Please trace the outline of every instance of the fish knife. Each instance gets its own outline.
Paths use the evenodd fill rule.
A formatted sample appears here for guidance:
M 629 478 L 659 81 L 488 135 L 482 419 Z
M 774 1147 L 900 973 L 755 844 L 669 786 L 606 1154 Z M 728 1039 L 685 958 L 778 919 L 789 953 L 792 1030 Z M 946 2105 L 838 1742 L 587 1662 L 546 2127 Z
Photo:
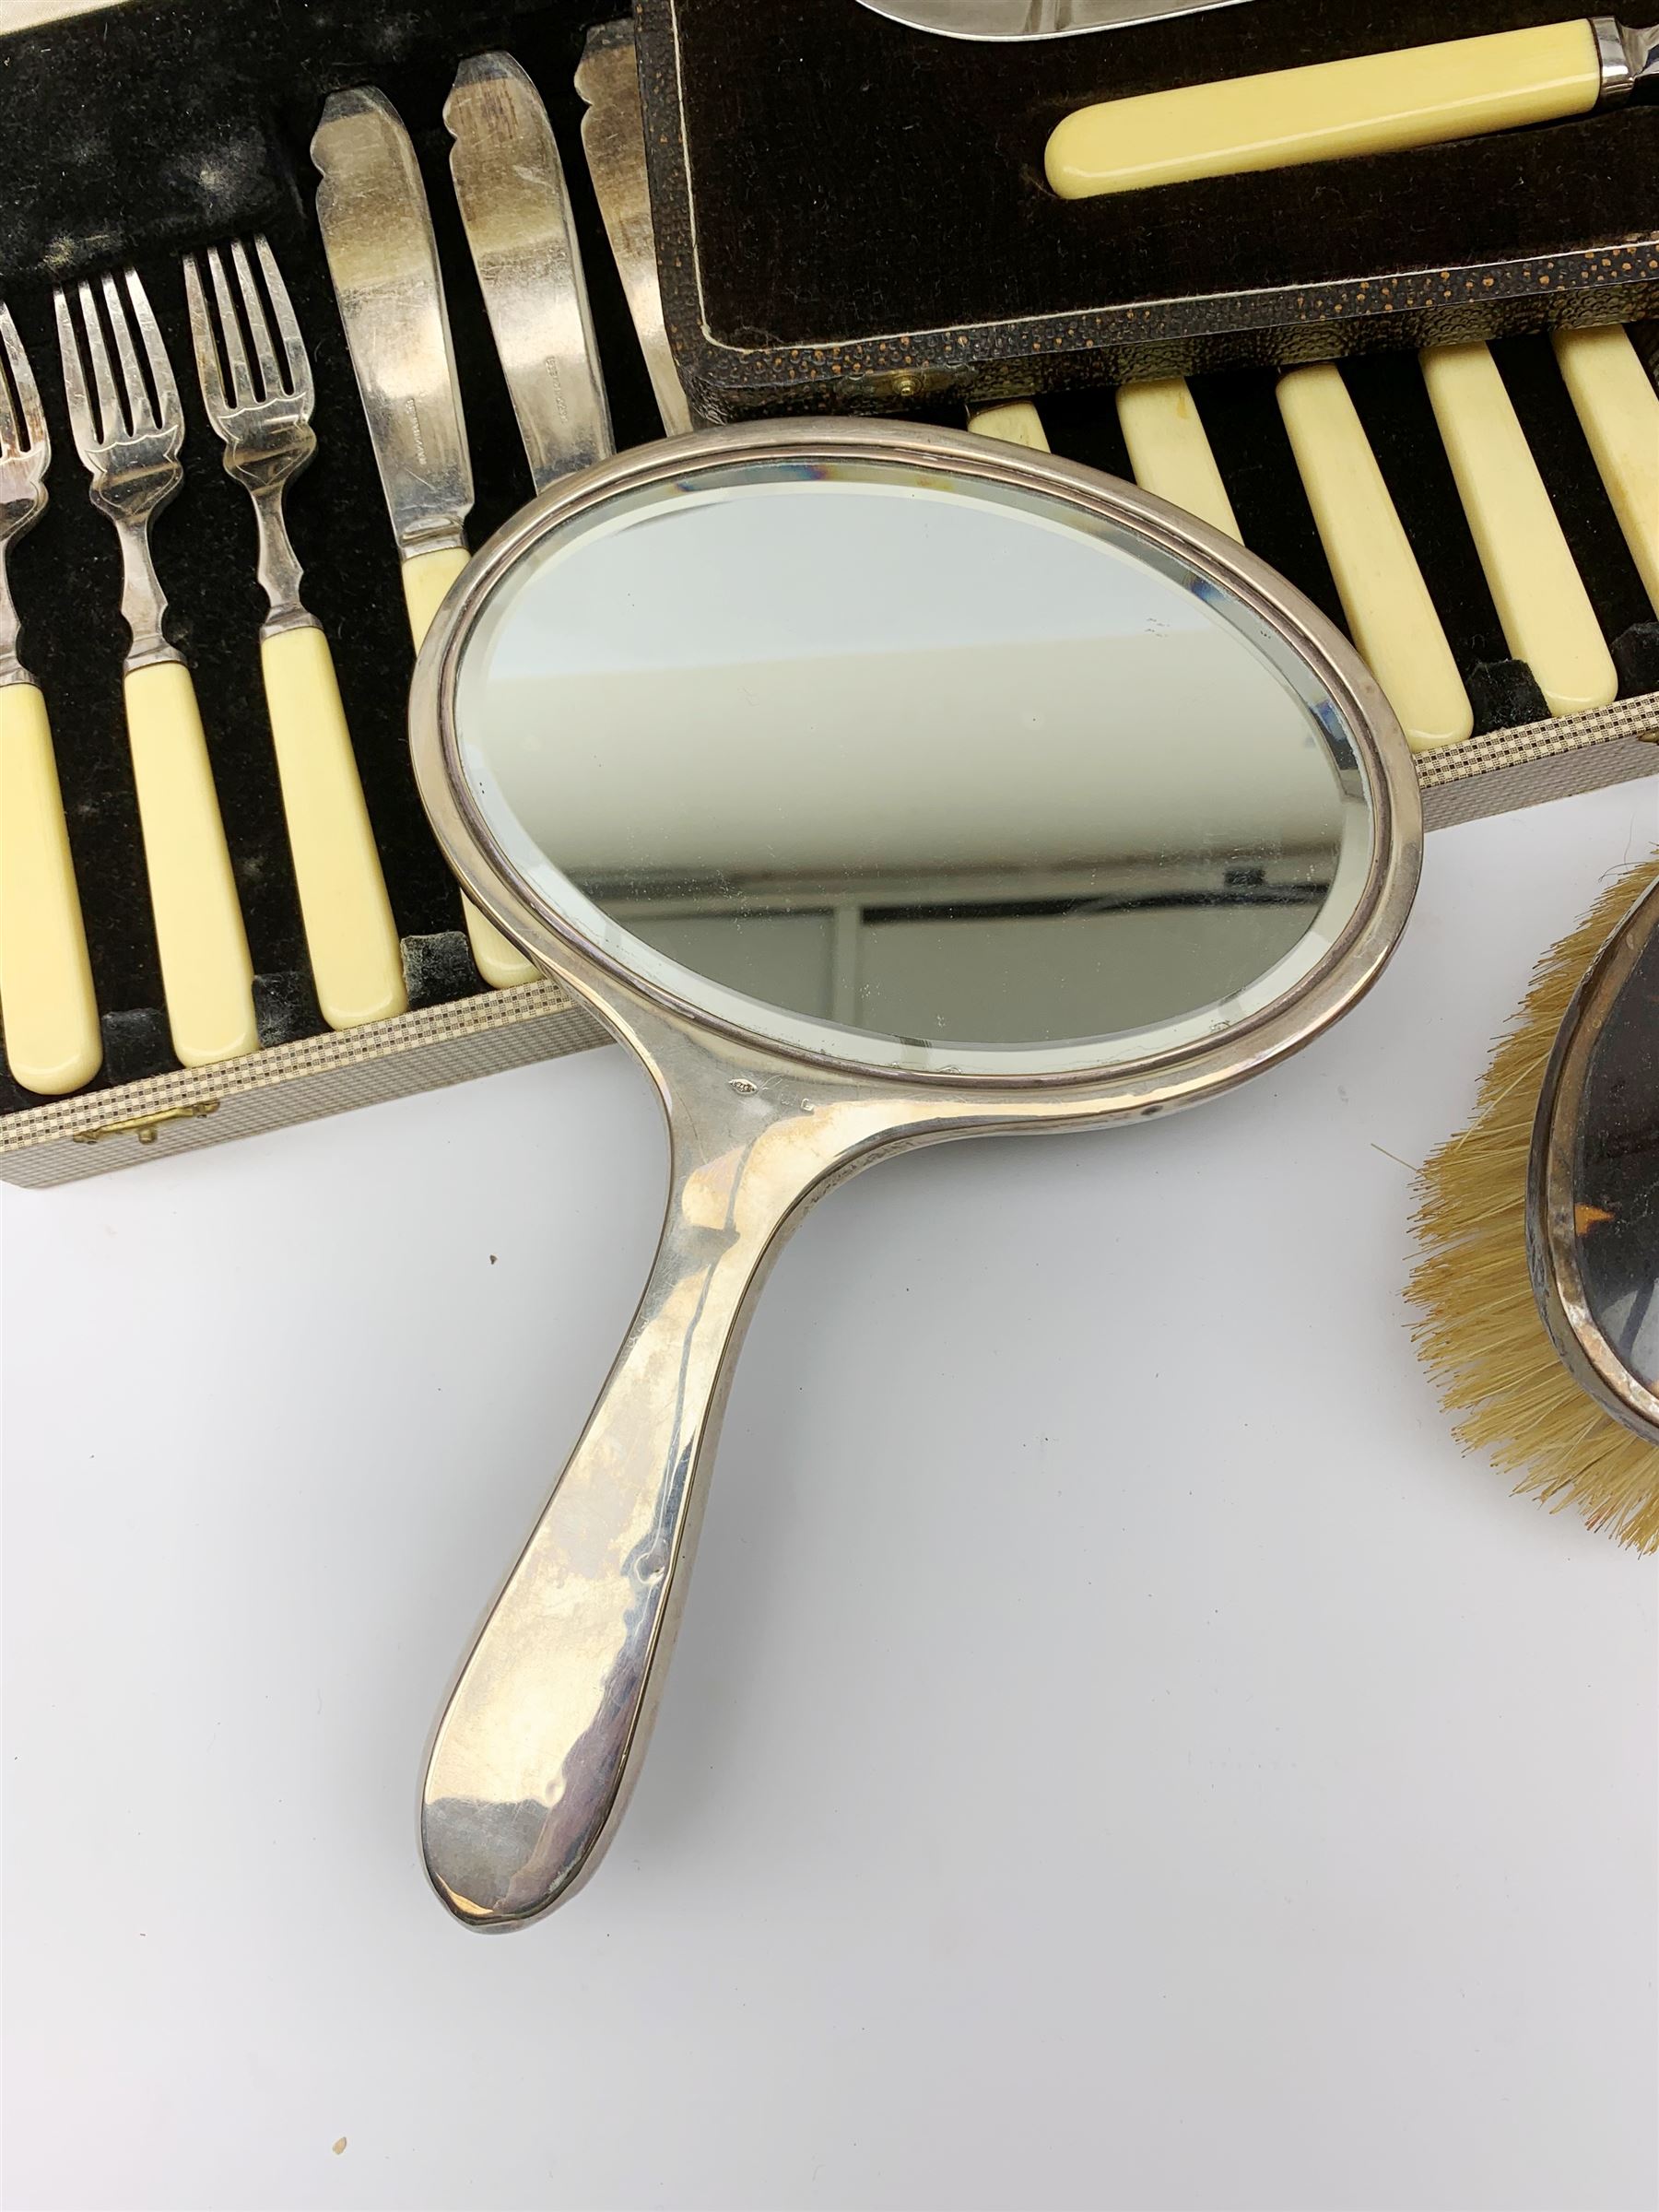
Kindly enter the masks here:
M 441 600 L 469 559 L 464 528 L 473 501 L 473 483 L 441 275 L 427 201 L 410 139 L 395 110 L 382 93 L 366 86 L 335 93 L 327 100 L 310 150 L 322 177 L 316 206 L 325 252 L 397 547 L 411 632 L 418 649 Z M 463 903 L 474 959 L 487 982 L 500 989 L 546 979 L 465 897 Z
M 545 106 L 524 69 L 506 53 L 486 53 L 463 61 L 442 112 L 453 142 L 450 165 L 462 218 L 536 491 L 566 475 L 606 459 L 615 451 L 609 414 L 565 174 Z

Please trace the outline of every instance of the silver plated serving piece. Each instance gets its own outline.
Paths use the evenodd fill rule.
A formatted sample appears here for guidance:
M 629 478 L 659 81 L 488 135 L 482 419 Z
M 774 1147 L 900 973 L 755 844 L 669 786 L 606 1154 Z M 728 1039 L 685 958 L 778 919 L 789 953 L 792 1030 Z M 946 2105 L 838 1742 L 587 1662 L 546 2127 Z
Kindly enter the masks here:
M 590 177 L 653 387 L 665 434 L 680 436 L 693 428 L 686 394 L 680 383 L 666 335 L 648 183 L 647 155 L 633 24 L 624 18 L 594 26 L 588 33 L 574 80 L 576 92 L 586 104 L 581 133 Z
M 977 41 L 1015 41 L 1053 38 L 1156 22 L 1193 12 L 1240 4 L 1240 0 L 860 0 L 871 11 L 911 28 L 940 35 Z
M 615 446 L 564 169 L 544 105 L 524 68 L 506 53 L 486 53 L 463 62 L 442 112 L 453 141 L 450 164 L 463 221 L 535 488 L 609 456 Z
M 318 222 L 399 556 L 407 563 L 433 551 L 464 550 L 474 487 L 442 284 L 430 218 L 413 147 L 395 109 L 377 88 L 356 87 L 329 95 L 311 145 L 322 178 L 317 195 Z
M 182 659 L 165 633 L 166 598 L 156 571 L 150 547 L 150 524 L 182 486 L 183 420 L 176 384 L 149 300 L 135 271 L 126 271 L 122 283 L 108 274 L 101 280 L 102 317 L 91 284 L 80 282 L 73 297 L 60 288 L 54 300 L 67 402 L 76 446 L 92 478 L 92 502 L 116 526 L 123 559 L 122 613 L 132 640 L 124 664 L 127 672 Z M 140 349 L 148 367 L 149 385 L 140 362 Z M 113 364 L 105 322 L 114 344 Z
M 708 430 L 622 455 L 554 488 L 500 531 L 450 594 L 419 657 L 410 711 L 415 769 L 439 838 L 471 894 L 507 935 L 599 1014 L 649 1071 L 669 1124 L 672 1179 L 659 1256 L 599 1404 L 464 1664 L 431 1746 L 421 1814 L 424 1858 L 439 1895 L 464 1922 L 487 1928 L 532 1921 L 578 1887 L 615 1829 L 659 1697 L 735 1352 L 758 1288 L 806 1208 L 858 1168 L 909 1147 L 993 1131 L 1068 1131 L 1155 1116 L 1237 1085 L 1311 1041 L 1373 982 L 1406 923 L 1421 857 L 1418 791 L 1400 729 L 1351 647 L 1304 599 L 1245 549 L 1155 498 L 1052 456 L 968 434 L 849 419 Z
M 225 445 L 224 468 L 251 496 L 258 527 L 258 574 L 269 608 L 260 633 L 266 638 L 316 624 L 300 599 L 301 571 L 285 524 L 285 488 L 313 459 L 317 441 L 310 421 L 316 399 L 309 356 L 274 255 L 263 235 L 253 240 L 253 252 L 239 239 L 225 251 L 209 247 L 205 255 L 206 276 L 194 257 L 186 257 L 183 267 L 192 335 L 205 406 L 213 428 Z M 256 257 L 264 291 L 253 272 Z

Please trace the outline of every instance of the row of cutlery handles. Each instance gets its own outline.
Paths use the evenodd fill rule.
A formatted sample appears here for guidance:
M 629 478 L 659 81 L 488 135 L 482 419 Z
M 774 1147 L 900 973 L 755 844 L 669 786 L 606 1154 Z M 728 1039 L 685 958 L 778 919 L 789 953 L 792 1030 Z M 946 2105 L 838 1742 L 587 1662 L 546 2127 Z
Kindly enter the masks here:
M 183 665 L 166 661 L 133 670 L 124 679 L 125 716 L 156 931 L 175 1053 L 186 1065 L 230 1058 L 257 1049 L 252 963 L 194 687 Z M 98 1072 L 102 1050 L 99 1016 L 43 695 L 31 681 L 0 688 L 0 937 L 7 1060 L 16 1081 L 31 1091 L 54 1096 L 78 1088 Z
M 1618 692 L 1618 669 L 1490 348 L 1475 342 L 1428 347 L 1420 358 L 1429 400 L 1510 652 L 1530 669 L 1553 715 L 1607 705 Z M 1277 385 L 1277 405 L 1350 632 L 1418 752 L 1427 752 L 1470 736 L 1474 712 L 1439 615 L 1340 369 L 1327 363 L 1285 371 Z M 1659 613 L 1659 394 L 1624 330 L 1607 326 L 1554 334 L 1555 358 L 1649 599 Z M 1178 378 L 1126 385 L 1116 394 L 1120 425 L 1136 482 L 1235 538 L 1241 535 L 1216 458 L 1186 382 Z M 1018 403 L 974 416 L 974 428 L 1029 442 L 1047 443 L 1035 408 Z
M 258 1050 L 253 968 L 200 713 L 189 669 L 176 660 L 132 669 L 124 679 L 124 711 L 150 900 L 173 1053 L 185 1066 L 218 1064 Z M 391 1017 L 407 1006 L 401 951 L 326 637 L 309 624 L 262 640 L 262 674 L 314 987 L 326 1022 L 337 1029 Z M 41 1095 L 61 1095 L 89 1082 L 102 1060 L 99 1017 L 44 699 L 32 682 L 0 687 L 0 938 L 7 1062 L 18 1083 Z
M 166 1010 L 174 1056 L 186 1067 L 218 1064 L 259 1050 L 252 959 L 203 725 L 188 667 L 171 660 L 130 671 L 124 679 L 125 720 Z M 409 1005 L 402 952 L 326 636 L 311 623 L 261 640 L 262 678 L 312 981 L 324 1019 L 335 1030 L 394 1018 Z M 91 1081 L 103 1058 L 100 1018 L 44 696 L 32 681 L 0 684 L 0 940 L 6 1058 L 16 1082 L 40 1096 L 65 1095 Z M 418 645 L 466 555 L 446 550 L 421 557 L 402 569 L 411 630 Z M 502 988 L 535 979 L 536 972 L 467 900 L 464 911 L 475 959 L 487 982 Z
M 125 677 L 125 712 L 172 1048 L 183 1065 L 210 1065 L 258 1050 L 253 967 L 194 687 L 182 664 L 165 661 Z M 408 1006 L 401 950 L 325 635 L 309 625 L 262 641 L 265 689 L 313 982 L 325 1021 L 337 1030 L 395 1016 Z M 1531 669 L 1553 714 L 1594 709 L 1617 696 L 1618 671 L 1489 348 L 1477 343 L 1428 348 L 1421 359 L 1430 402 L 1510 651 Z M 1279 408 L 1349 629 L 1417 750 L 1430 750 L 1471 735 L 1473 709 L 1435 606 L 1339 368 L 1326 364 L 1286 371 L 1277 385 Z M 43 1096 L 70 1092 L 91 1079 L 102 1058 L 98 1011 L 43 697 L 31 682 L 0 684 L 0 931 L 7 1057 L 18 1083 Z M 1659 398 L 1626 333 L 1613 327 L 1555 334 L 1561 372 L 1648 594 L 1659 611 Z M 1120 424 L 1136 481 L 1235 537 L 1241 534 L 1220 471 L 1183 379 L 1125 385 L 1116 395 Z M 417 646 L 467 556 L 455 548 L 418 557 L 401 570 L 411 630 Z M 536 971 L 465 901 L 467 931 L 480 972 L 498 987 L 529 980 Z M 1036 410 L 1018 405 L 979 411 L 977 429 L 1046 443 Z

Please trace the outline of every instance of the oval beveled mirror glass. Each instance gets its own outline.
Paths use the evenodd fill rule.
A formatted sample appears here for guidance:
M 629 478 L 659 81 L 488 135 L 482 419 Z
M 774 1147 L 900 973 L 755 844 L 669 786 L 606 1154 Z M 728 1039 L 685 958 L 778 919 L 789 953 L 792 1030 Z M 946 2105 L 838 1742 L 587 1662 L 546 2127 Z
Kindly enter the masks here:
M 443 607 L 422 652 L 410 713 L 416 769 L 441 840 L 475 898 L 626 1039 L 651 1072 L 668 1117 L 672 1177 L 662 1243 L 637 1316 L 593 1417 L 463 1668 L 434 1738 L 423 1800 L 423 1855 L 440 1897 L 471 1925 L 530 1921 L 578 1887 L 609 1838 L 649 1726 L 732 1362 L 758 1284 L 805 1207 L 853 1169 L 904 1147 L 985 1130 L 1066 1129 L 1168 1111 L 1242 1079 L 1305 1043 L 1369 986 L 1398 937 L 1416 882 L 1421 813 L 1405 741 L 1351 648 L 1258 560 L 1126 486 L 986 439 L 870 424 L 773 425 L 697 436 L 623 457 L 546 495 L 485 548 Z
M 786 458 L 615 505 L 545 537 L 484 604 L 458 667 L 454 708 L 465 771 L 477 805 L 519 866 L 592 944 L 678 997 L 797 1047 L 875 1065 L 973 1073 L 1100 1065 L 1236 1024 L 1293 986 L 1348 919 L 1364 878 L 1372 829 L 1361 774 L 1336 707 L 1309 666 L 1236 595 L 1039 493 L 850 462 L 804 474 Z

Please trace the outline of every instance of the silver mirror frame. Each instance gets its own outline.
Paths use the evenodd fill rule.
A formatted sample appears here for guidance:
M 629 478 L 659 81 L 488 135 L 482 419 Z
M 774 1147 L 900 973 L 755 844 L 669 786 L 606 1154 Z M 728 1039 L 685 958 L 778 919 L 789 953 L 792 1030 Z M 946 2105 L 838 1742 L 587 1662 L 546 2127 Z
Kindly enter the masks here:
M 409 724 L 417 782 L 442 848 L 477 906 L 631 1047 L 654 1081 L 669 1124 L 670 1191 L 662 1244 L 641 1305 L 592 1419 L 461 1667 L 430 1746 L 421 1815 L 423 1861 L 441 1900 L 469 1926 L 523 1925 L 574 1893 L 596 1865 L 625 1806 L 661 1690 L 701 1512 L 703 1480 L 754 1295 L 792 1229 L 817 1198 L 877 1157 L 954 1136 L 1144 1119 L 1233 1087 L 1299 1049 L 1364 995 L 1391 955 L 1408 914 L 1421 866 L 1422 810 L 1411 756 L 1383 696 L 1348 643 L 1313 606 L 1243 547 L 1163 501 L 1080 465 L 971 434 L 852 418 L 772 422 L 702 432 L 629 452 L 555 487 L 506 524 L 459 578 L 429 631 L 414 677 Z M 618 496 L 781 456 L 830 463 L 885 456 L 916 469 L 1048 495 L 1194 569 L 1239 600 L 1316 672 L 1348 727 L 1371 813 L 1370 862 L 1350 919 L 1295 987 L 1235 1029 L 1094 1072 L 888 1070 L 796 1048 L 646 981 L 582 934 L 512 863 L 482 815 L 465 772 L 454 713 L 459 657 L 477 616 L 512 566 L 548 532 Z
M 1659 927 L 1659 882 L 1639 898 L 1587 971 L 1562 1023 L 1542 1083 L 1529 1159 L 1527 1218 L 1527 1255 L 1537 1308 L 1556 1351 L 1579 1387 L 1609 1416 L 1649 1442 L 1659 1443 L 1659 1395 L 1631 1368 L 1602 1329 L 1591 1304 L 1580 1261 L 1580 1238 L 1575 1220 L 1578 1200 L 1578 1136 L 1594 1056 L 1638 963 Z
M 774 422 L 708 431 L 637 449 L 564 481 L 518 512 L 477 555 L 440 610 L 418 660 L 411 696 L 410 732 L 416 780 L 440 842 L 471 896 L 512 939 L 607 1018 L 641 997 L 675 1019 L 718 1031 L 760 1053 L 876 1080 L 881 1072 L 864 1058 L 809 1051 L 687 994 L 648 982 L 558 909 L 514 863 L 488 822 L 464 769 L 457 729 L 456 689 L 461 652 L 478 616 L 506 573 L 542 538 L 615 497 L 783 454 L 830 462 L 874 457 L 1056 497 L 1086 516 L 1126 530 L 1225 588 L 1297 652 L 1323 680 L 1353 735 L 1371 824 L 1370 868 L 1354 912 L 1318 966 L 1284 996 L 1210 1046 L 1184 1043 L 1123 1065 L 1130 1089 L 1154 1071 L 1192 1064 L 1207 1090 L 1246 1047 L 1244 1075 L 1296 1049 L 1361 994 L 1391 950 L 1415 891 L 1423 836 L 1420 794 L 1408 749 L 1381 690 L 1347 641 L 1309 601 L 1247 549 L 1166 502 L 1084 466 L 978 435 L 852 418 Z M 1036 1051 L 997 1053 L 1020 1065 L 1005 1072 L 905 1065 L 890 1071 L 903 1084 L 986 1090 L 1068 1088 L 1113 1103 L 1124 1087 L 1116 1074 L 1106 1087 L 1065 1068 L 1032 1074 Z M 738 995 L 711 985 L 708 997 L 724 1006 Z

